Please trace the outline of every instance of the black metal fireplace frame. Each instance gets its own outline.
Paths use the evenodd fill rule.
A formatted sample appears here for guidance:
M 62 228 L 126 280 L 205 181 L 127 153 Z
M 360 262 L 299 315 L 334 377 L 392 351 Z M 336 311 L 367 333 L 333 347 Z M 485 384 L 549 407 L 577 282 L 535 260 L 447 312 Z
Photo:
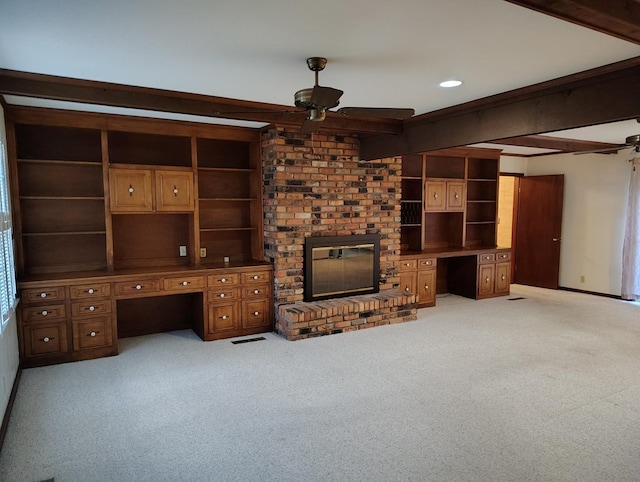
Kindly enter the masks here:
M 344 297 L 354 296 L 354 293 L 348 293 L 334 294 L 326 296 L 313 296 L 312 291 L 312 253 L 314 248 L 323 247 L 332 247 L 348 245 L 374 244 L 373 269 L 373 278 L 372 282 L 373 286 L 370 290 L 362 290 L 357 293 L 358 295 L 375 293 L 379 293 L 380 269 L 380 234 L 369 234 L 367 235 L 327 236 L 313 236 L 305 238 L 304 259 L 304 302 Z

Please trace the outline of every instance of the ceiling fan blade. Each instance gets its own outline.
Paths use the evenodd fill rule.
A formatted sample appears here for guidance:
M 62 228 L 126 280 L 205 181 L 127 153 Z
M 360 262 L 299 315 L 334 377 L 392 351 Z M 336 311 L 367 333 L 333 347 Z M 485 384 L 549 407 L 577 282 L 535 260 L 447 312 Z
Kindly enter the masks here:
M 321 122 L 309 120 L 310 119 L 305 119 L 305 120 L 302 125 L 302 132 L 305 133 L 310 133 L 318 131 L 320 127 Z
M 335 107 L 338 105 L 340 97 L 342 96 L 343 92 L 342 90 L 336 89 L 329 87 L 325 87 L 317 85 L 313 87 L 313 91 L 310 98 L 310 103 L 316 106 L 319 106 L 327 109 Z
M 411 117 L 415 114 L 415 110 L 410 108 L 384 108 L 362 107 L 344 107 L 337 110 L 337 114 L 347 117 L 362 117 L 375 118 L 406 119 Z

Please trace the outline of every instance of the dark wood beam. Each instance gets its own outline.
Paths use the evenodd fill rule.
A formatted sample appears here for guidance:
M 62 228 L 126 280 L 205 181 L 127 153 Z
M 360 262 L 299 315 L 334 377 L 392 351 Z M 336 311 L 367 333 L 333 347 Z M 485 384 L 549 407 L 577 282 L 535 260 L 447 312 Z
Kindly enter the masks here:
M 301 127 L 307 113 L 293 107 L 197 94 L 78 79 L 17 71 L 4 69 L 0 69 L 0 94 L 120 107 L 203 116 L 211 118 L 221 118 L 260 122 L 292 127 Z M 396 134 L 402 131 L 402 121 L 385 119 L 377 120 L 346 118 L 330 112 L 322 123 L 322 129 L 337 131 Z
M 414 117 L 403 122 L 404 132 L 399 135 L 378 135 L 363 137 L 361 143 L 361 157 L 365 160 L 493 141 L 500 139 L 544 133 L 636 118 L 640 115 L 640 90 L 637 85 L 640 74 L 640 56 L 631 59 L 519 89 Z
M 609 149 L 614 150 L 617 148 L 621 149 L 627 146 L 623 144 L 614 144 L 602 142 L 579 140 L 546 135 L 532 135 L 528 136 L 523 136 L 501 139 L 494 141 L 495 144 L 557 150 L 563 152 L 576 152 L 597 150 L 604 149 Z
M 505 0 L 511 3 L 518 5 L 579 25 L 635 43 L 640 45 L 640 2 L 634 0 Z

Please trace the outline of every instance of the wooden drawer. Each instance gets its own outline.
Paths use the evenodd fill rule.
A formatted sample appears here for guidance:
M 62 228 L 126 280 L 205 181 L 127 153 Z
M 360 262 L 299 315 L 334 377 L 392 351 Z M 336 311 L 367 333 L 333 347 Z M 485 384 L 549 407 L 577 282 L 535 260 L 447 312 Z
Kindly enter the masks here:
M 239 299 L 239 293 L 237 288 L 230 287 L 225 289 L 210 290 L 208 294 L 208 303 L 215 303 L 223 301 L 235 300 Z
M 247 272 L 241 274 L 241 280 L 242 284 L 263 283 L 270 281 L 270 271 L 261 271 L 259 272 Z
M 416 269 L 418 265 L 418 260 L 416 259 L 400 259 L 399 266 L 398 264 L 399 271 L 412 271 Z
M 112 319 L 109 315 L 108 317 L 73 320 L 73 346 L 74 350 L 82 350 L 103 347 L 111 346 L 113 342 L 112 329 Z
M 65 322 L 38 325 L 26 325 L 22 327 L 23 332 L 24 353 L 25 357 L 33 357 L 37 356 L 63 354 L 68 352 L 67 331 L 67 327 Z
M 417 263 L 418 269 L 432 268 L 436 266 L 437 262 L 437 258 L 421 258 L 417 260 Z
M 480 254 L 478 257 L 478 261 L 480 264 L 487 263 L 491 263 L 495 262 L 495 253 L 486 253 L 484 254 Z
M 108 297 L 111 295 L 110 283 L 97 283 L 95 284 L 87 284 L 70 286 L 70 298 L 73 300 L 97 298 Z
M 500 252 L 496 253 L 496 261 L 505 261 L 510 260 L 510 252 Z
M 23 307 L 22 312 L 22 321 L 31 323 L 36 322 L 49 322 L 55 320 L 64 320 L 66 316 L 65 304 L 52 304 L 48 305 L 32 306 Z
M 269 285 L 262 285 L 258 286 L 246 287 L 242 289 L 242 295 L 243 299 L 255 299 L 268 298 L 270 294 L 270 290 Z
M 237 285 L 239 280 L 239 275 L 236 273 L 230 273 L 232 274 L 208 275 L 208 287 L 225 287 L 231 285 Z
M 243 313 L 242 328 L 259 328 L 264 327 L 265 329 L 270 326 L 269 311 L 269 300 L 257 300 L 253 301 L 243 301 Z
M 108 300 L 93 300 L 89 301 L 72 303 L 71 308 L 71 313 L 73 318 L 100 315 L 107 313 L 111 313 L 112 309 L 111 300 L 107 299 Z
M 240 330 L 240 322 L 238 304 L 237 302 L 224 302 L 226 303 L 211 305 L 209 306 L 208 327 L 208 333 L 212 334 Z
M 163 289 L 166 291 L 187 291 L 200 290 L 204 288 L 205 282 L 205 278 L 202 276 L 193 276 L 189 277 L 179 277 L 165 278 L 163 281 Z
M 114 289 L 116 296 L 133 295 L 141 295 L 158 292 L 160 291 L 160 279 L 139 279 L 139 280 L 116 282 L 114 285 Z
M 27 289 L 21 290 L 21 298 L 24 303 L 38 303 L 56 301 L 65 301 L 65 287 L 42 287 L 44 288 Z

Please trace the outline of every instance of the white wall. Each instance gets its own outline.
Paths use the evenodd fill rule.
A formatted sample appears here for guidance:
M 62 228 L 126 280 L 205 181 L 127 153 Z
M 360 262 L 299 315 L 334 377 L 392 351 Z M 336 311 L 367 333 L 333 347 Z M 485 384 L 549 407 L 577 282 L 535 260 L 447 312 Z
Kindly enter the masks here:
M 18 369 L 19 357 L 18 348 L 17 325 L 14 315 L 8 322 L 4 330 L 0 336 L 0 416 L 4 417 L 11 391 Z M 5 128 L 4 111 L 0 105 L 0 137 L 6 146 L 6 132 Z
M 589 154 L 579 155 L 567 154 L 529 158 L 525 171 L 527 175 L 564 174 L 564 199 L 559 286 L 616 295 L 621 295 L 622 250 L 630 173 L 629 152 L 625 150 L 615 155 Z M 506 171 L 501 161 L 501 170 Z

